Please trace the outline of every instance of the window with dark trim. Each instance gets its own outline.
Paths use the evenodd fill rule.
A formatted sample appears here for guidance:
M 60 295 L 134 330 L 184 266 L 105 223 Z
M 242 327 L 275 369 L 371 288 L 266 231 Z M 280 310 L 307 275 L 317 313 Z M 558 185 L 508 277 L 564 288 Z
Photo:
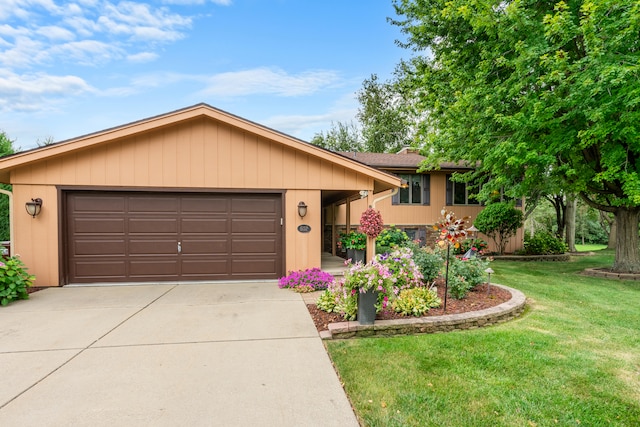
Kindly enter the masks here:
M 392 197 L 392 205 L 404 204 L 409 205 L 430 205 L 430 175 L 426 174 L 400 174 L 399 177 L 408 183 L 408 188 L 400 188 L 398 192 Z
M 481 203 L 474 197 L 474 192 L 470 191 L 468 184 L 463 182 L 456 182 L 451 180 L 451 174 L 446 174 L 446 205 L 477 205 Z

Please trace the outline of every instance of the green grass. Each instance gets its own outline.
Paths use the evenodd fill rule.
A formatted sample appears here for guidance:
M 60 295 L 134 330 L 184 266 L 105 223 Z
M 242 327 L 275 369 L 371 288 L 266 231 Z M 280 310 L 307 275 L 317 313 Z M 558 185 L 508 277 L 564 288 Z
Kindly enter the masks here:
M 576 244 L 575 246 L 577 251 L 580 252 L 585 252 L 598 251 L 603 250 L 607 248 L 607 245 L 595 244 L 586 244 L 582 245 L 580 244 Z
M 572 258 L 571 262 L 522 262 L 494 261 L 492 281 L 522 290 L 530 301 L 525 313 L 518 319 L 494 327 L 443 334 L 363 339 L 327 342 L 328 349 L 360 420 L 366 426 L 640 426 L 640 282 L 606 280 L 581 276 L 580 272 L 587 267 L 611 266 L 614 252 L 607 250 L 592 256 Z

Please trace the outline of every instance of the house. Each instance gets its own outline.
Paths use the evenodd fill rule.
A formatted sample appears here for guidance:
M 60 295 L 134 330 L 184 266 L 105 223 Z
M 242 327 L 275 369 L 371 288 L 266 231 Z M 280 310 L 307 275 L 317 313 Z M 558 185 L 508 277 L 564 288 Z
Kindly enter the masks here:
M 439 169 L 417 173 L 420 164 L 425 158 L 415 149 L 406 148 L 396 153 L 339 152 L 344 157 L 395 175 L 399 177 L 408 184 L 407 188 L 401 188 L 396 191 L 388 190 L 375 197 L 373 203 L 356 195 L 349 205 L 340 205 L 333 213 L 334 220 L 333 225 L 339 232 L 357 227 L 362 212 L 370 205 L 379 210 L 386 225 L 393 225 L 405 231 L 411 239 L 432 245 L 436 240 L 438 233 L 432 226 L 442 218 L 441 212 L 443 208 L 454 212 L 458 218 L 468 216 L 471 224 L 483 207 L 478 201 L 473 198 L 466 184 L 451 180 L 451 175 L 456 172 L 465 172 L 470 170 L 470 166 L 454 163 L 442 163 Z M 515 237 L 510 239 L 505 252 L 513 252 L 522 248 L 524 230 L 520 229 Z M 478 237 L 488 241 L 490 249 L 496 250 L 491 240 L 479 233 Z M 325 251 L 330 249 L 328 240 L 325 244 Z M 331 224 L 326 223 L 325 226 L 328 231 Z M 324 217 L 332 218 L 330 213 Z
M 364 206 L 375 203 L 375 197 L 400 186 L 400 178 L 364 163 L 326 150 L 204 104 L 199 105 L 5 157 L 0 159 L 0 182 L 13 184 L 12 248 L 36 278 L 35 286 L 57 286 L 80 283 L 100 283 L 278 279 L 288 271 L 320 266 L 325 219 L 323 214 L 356 199 Z

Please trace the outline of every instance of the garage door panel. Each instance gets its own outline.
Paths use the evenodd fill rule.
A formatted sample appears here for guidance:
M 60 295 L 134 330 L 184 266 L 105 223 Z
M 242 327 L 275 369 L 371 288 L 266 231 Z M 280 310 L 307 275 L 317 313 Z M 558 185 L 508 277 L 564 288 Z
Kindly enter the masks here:
M 145 240 L 131 239 L 129 243 L 129 255 L 133 256 L 140 255 L 168 255 L 175 256 L 178 252 L 178 244 L 177 240 L 159 240 L 161 239 Z
M 269 254 L 272 255 L 276 254 L 277 247 L 277 243 L 274 239 L 262 240 L 257 239 L 255 240 L 234 240 L 232 243 L 232 254 L 237 255 L 262 254 L 265 255 Z
M 126 249 L 126 242 L 123 240 L 103 240 L 94 239 L 86 241 L 78 240 L 73 244 L 73 253 L 75 256 L 112 255 L 120 255 L 125 253 Z
M 232 219 L 232 233 L 242 233 L 255 235 L 256 234 L 275 234 L 280 227 L 279 222 L 279 217 L 277 220 L 273 218 L 266 219 Z
M 187 214 L 197 214 L 206 213 L 204 214 L 219 213 L 226 214 L 229 209 L 230 202 L 228 198 L 207 196 L 199 197 L 196 196 L 192 197 L 185 197 L 182 201 L 182 205 L 181 212 Z
M 130 234 L 146 234 L 151 233 L 156 234 L 165 233 L 178 234 L 178 221 L 174 218 L 133 218 L 128 220 L 128 229 Z
M 140 277 L 149 278 L 161 278 L 165 276 L 167 280 L 175 280 L 178 276 L 179 273 L 177 260 L 161 259 L 146 259 L 144 260 L 134 260 L 130 261 L 129 274 L 132 278 Z
M 75 199 L 74 212 L 99 213 L 125 213 L 125 198 L 122 196 L 88 196 L 86 197 Z
M 179 201 L 178 197 L 172 196 L 173 197 L 159 196 L 132 196 L 128 198 L 129 206 L 128 211 L 131 213 L 146 213 L 150 214 L 165 213 L 170 213 L 177 214 L 179 211 Z
M 87 279 L 92 279 L 95 281 L 111 281 L 115 280 L 120 281 L 126 278 L 126 263 L 124 259 L 119 260 L 108 260 L 84 262 L 82 261 L 75 263 L 75 275 Z
M 221 255 L 229 253 L 229 242 L 226 240 L 182 240 L 182 256 L 197 255 Z
M 198 234 L 207 233 L 211 234 L 222 233 L 228 233 L 228 221 L 226 217 L 224 218 L 203 218 L 191 219 L 193 218 L 182 219 L 180 224 L 181 228 L 181 232 L 183 235 L 188 234 Z
M 236 277 L 245 277 L 258 275 L 267 278 L 277 278 L 278 276 L 276 262 L 272 259 L 258 259 L 253 258 L 249 259 L 232 259 L 232 274 Z
M 227 194 L 103 192 L 79 191 L 65 193 L 68 213 L 66 250 L 68 283 L 76 283 L 138 281 L 260 279 L 273 279 L 281 276 L 283 266 L 281 214 L 282 198 L 280 194 Z
M 213 275 L 218 275 L 216 276 L 224 275 L 224 276 L 228 275 L 229 267 L 229 261 L 225 259 L 223 260 L 212 260 L 209 259 L 205 260 L 184 260 L 182 264 L 182 275 L 189 277 L 197 276 L 199 277 Z
M 253 198 L 248 196 L 241 198 L 236 198 L 232 199 L 231 210 L 232 214 L 254 214 L 258 213 L 263 214 L 276 214 L 278 211 L 278 207 L 275 200 L 268 198 Z
M 83 219 L 77 219 L 73 221 L 73 229 L 76 234 L 93 234 L 97 233 L 104 234 L 125 234 L 125 220 L 122 218 L 85 218 Z

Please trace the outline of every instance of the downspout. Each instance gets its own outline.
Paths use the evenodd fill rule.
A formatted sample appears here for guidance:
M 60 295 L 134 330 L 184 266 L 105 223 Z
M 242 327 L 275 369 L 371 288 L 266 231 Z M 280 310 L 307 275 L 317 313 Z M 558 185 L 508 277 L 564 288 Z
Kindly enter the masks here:
M 5 190 L 0 188 L 0 193 L 3 194 L 7 195 L 9 199 L 9 205 L 10 237 L 10 241 L 11 249 L 13 249 L 13 245 L 15 245 L 14 236 L 13 201 L 13 195 L 11 191 Z M 14 250 L 10 250 L 11 253 Z
M 400 187 L 397 187 L 392 190 L 391 193 L 380 197 L 373 200 L 372 204 L 370 207 L 375 209 L 376 203 L 387 198 L 395 196 L 398 192 L 400 188 L 408 188 L 408 182 L 402 178 Z

